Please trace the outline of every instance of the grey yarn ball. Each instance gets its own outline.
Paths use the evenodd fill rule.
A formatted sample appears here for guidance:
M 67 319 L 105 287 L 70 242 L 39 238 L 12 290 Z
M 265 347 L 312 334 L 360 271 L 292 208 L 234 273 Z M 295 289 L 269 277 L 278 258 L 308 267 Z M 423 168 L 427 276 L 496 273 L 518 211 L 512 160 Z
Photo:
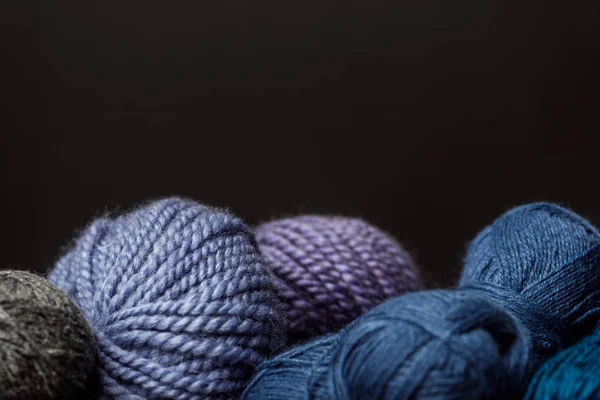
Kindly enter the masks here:
M 0 400 L 25 399 L 67 399 L 84 398 L 90 383 L 96 356 L 95 343 L 92 333 L 81 313 L 65 294 L 51 285 L 42 277 L 23 271 L 0 271 Z

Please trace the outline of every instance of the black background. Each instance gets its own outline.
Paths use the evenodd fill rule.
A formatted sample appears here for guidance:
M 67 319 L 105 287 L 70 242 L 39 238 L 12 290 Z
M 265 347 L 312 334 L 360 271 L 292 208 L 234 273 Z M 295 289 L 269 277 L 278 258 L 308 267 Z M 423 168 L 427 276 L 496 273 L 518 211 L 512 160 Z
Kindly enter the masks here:
M 43 2 L 4 0 L 0 8 L 0 109 L 1 154 L 6 175 L 3 186 L 3 267 L 47 271 L 77 230 L 102 211 L 127 208 L 150 198 L 177 194 L 229 209 L 251 224 L 299 212 L 342 213 L 365 218 L 397 236 L 416 257 L 430 286 L 453 284 L 467 243 L 484 225 L 510 206 L 534 200 L 560 201 L 600 224 L 598 151 L 600 78 L 599 11 L 598 1 L 420 0 L 278 0 Z

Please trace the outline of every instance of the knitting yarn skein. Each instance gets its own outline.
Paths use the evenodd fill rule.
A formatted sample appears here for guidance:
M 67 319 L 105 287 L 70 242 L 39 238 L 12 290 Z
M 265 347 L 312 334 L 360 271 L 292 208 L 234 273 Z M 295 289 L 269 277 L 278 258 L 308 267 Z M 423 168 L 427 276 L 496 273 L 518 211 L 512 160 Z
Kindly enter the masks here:
M 95 360 L 95 344 L 92 332 L 77 307 L 70 301 L 66 295 L 48 283 L 44 278 L 27 272 L 6 270 L 0 272 L 0 399 L 5 400 L 30 399 L 76 399 L 83 398 L 92 379 Z
M 561 207 L 543 203 L 519 207 L 508 212 L 479 234 L 469 248 L 459 289 L 455 291 L 433 291 L 416 293 L 389 300 L 373 309 L 338 333 L 295 348 L 263 364 L 243 395 L 246 400 L 285 398 L 289 400 L 324 399 L 495 399 L 518 398 L 524 394 L 530 374 L 542 362 L 577 339 L 570 334 L 587 325 L 600 306 L 600 234 L 584 219 Z
M 335 331 L 343 327 L 356 318 L 388 298 L 418 289 L 418 281 L 416 268 L 412 260 L 399 244 L 378 229 L 359 219 L 339 217 L 313 216 L 309 215 L 274 221 L 258 226 L 255 231 L 260 250 L 265 260 L 274 272 L 288 322 L 288 344 L 310 337 Z
M 92 326 L 99 344 L 100 393 L 102 397 L 137 399 L 233 399 L 238 397 L 257 365 L 283 343 L 283 323 L 272 275 L 259 256 L 253 236 L 247 226 L 229 214 L 185 200 L 173 198 L 158 201 L 115 219 L 102 218 L 92 223 L 78 239 L 74 248 L 59 261 L 49 277 L 52 282 L 62 289 L 76 302 Z

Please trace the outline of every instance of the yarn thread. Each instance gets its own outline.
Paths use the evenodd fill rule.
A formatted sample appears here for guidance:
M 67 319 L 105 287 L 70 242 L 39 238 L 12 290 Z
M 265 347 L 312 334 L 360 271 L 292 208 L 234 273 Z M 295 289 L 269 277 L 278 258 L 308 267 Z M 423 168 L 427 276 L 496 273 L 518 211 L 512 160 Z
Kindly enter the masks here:
M 531 373 L 542 362 L 577 339 L 569 333 L 580 331 L 600 308 L 600 235 L 587 221 L 566 209 L 550 204 L 539 203 L 512 209 L 481 232 L 469 247 L 459 289 L 455 291 L 432 291 L 410 294 L 386 301 L 337 333 L 295 348 L 262 364 L 241 398 L 248 400 L 363 399 L 492 399 L 518 398 L 524 394 Z
M 272 275 L 260 257 L 252 234 L 247 226 L 227 213 L 178 198 L 172 198 L 155 202 L 115 219 L 101 218 L 92 223 L 78 239 L 73 249 L 59 261 L 49 277 L 50 281 L 65 291 L 78 305 L 92 326 L 99 345 L 100 396 L 104 398 L 155 399 L 236 399 L 258 364 L 283 344 L 283 323 Z
M 51 285 L 42 277 L 24 271 L 0 270 L 0 400 L 34 399 L 77 399 L 84 398 L 87 389 L 92 383 L 95 360 L 95 344 L 93 335 L 85 320 L 77 308 L 66 295 Z
M 254 232 L 262 255 L 274 273 L 288 321 L 287 328 L 288 343 L 292 343 L 314 336 L 338 330 L 386 299 L 417 289 L 419 284 L 416 268 L 413 261 L 400 245 L 378 229 L 359 219 L 308 215 L 274 221 L 258 226 Z

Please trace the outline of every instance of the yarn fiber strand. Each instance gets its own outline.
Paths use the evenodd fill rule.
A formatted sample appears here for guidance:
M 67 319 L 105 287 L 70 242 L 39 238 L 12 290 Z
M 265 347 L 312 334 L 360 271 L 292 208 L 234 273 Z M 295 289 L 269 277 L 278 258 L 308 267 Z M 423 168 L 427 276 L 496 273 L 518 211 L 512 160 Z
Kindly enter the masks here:
M 292 343 L 314 336 L 338 330 L 386 299 L 419 289 L 417 271 L 413 261 L 400 245 L 378 229 L 359 219 L 340 217 L 314 216 L 309 215 L 274 221 L 258 226 L 255 231 L 261 253 L 274 273 L 288 321 L 287 329 L 288 343 Z
M 262 364 L 243 395 L 246 400 L 280 399 L 295 400 L 320 399 L 386 399 L 495 399 L 518 398 L 524 395 L 530 375 L 542 362 L 578 339 L 572 335 L 589 325 L 600 306 L 600 235 L 587 221 L 568 210 L 552 204 L 538 203 L 516 208 L 506 213 L 479 234 L 469 247 L 459 288 L 455 291 L 428 291 L 405 295 L 382 303 L 338 333 L 295 348 Z
M 257 365 L 283 343 L 283 327 L 272 275 L 259 256 L 253 236 L 247 226 L 229 214 L 185 200 L 173 198 L 155 202 L 116 219 L 102 218 L 92 223 L 77 241 L 75 247 L 60 260 L 50 275 L 50 280 L 65 291 L 76 302 L 90 322 L 99 343 L 100 393 L 103 397 L 141 399 L 233 399 L 238 397 Z
M 80 312 L 64 293 L 52 286 L 42 277 L 23 271 L 6 271 L 0 271 L 0 399 L 5 400 L 37 399 L 41 400 L 76 399 L 84 398 L 93 378 L 93 368 L 96 360 L 94 338 L 90 329 Z

